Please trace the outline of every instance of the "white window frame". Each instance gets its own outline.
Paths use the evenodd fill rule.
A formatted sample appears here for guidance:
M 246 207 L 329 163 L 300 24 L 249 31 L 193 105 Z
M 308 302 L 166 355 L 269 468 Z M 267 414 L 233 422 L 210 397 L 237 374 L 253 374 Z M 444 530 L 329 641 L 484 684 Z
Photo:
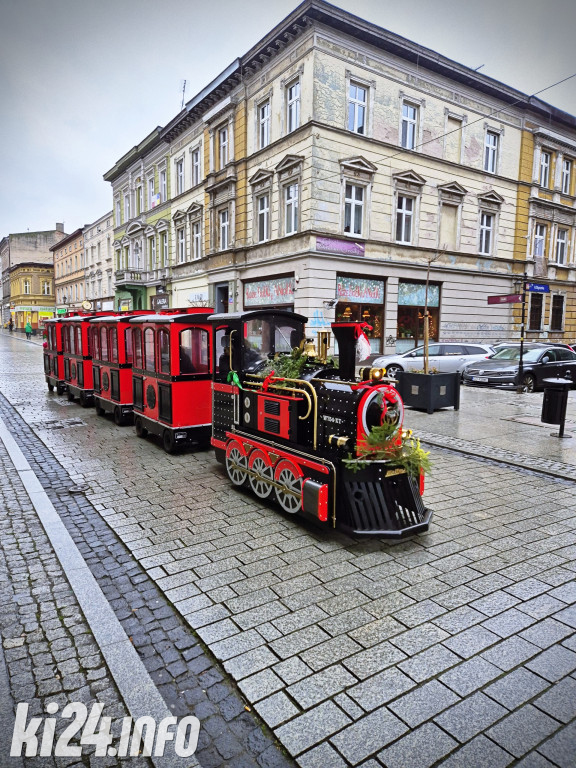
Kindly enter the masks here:
M 197 259 L 201 258 L 202 254 L 202 231 L 201 220 L 192 221 L 191 226 L 192 250 L 193 254 L 193 259 Z
M 362 135 L 367 135 L 369 87 L 353 79 L 350 79 L 348 83 L 348 99 L 347 122 L 347 129 L 352 132 Z M 361 130 L 359 126 L 359 115 L 363 110 L 363 122 Z M 364 93 L 364 99 L 359 98 L 358 93 L 360 88 Z
M 300 125 L 301 101 L 301 83 L 299 77 L 286 84 L 286 133 L 288 134 L 297 129 Z
M 192 186 L 197 186 L 201 181 L 201 170 L 200 149 L 199 147 L 191 151 L 192 175 Z
M 167 169 L 163 169 L 159 171 L 161 203 L 167 202 Z
M 130 194 L 125 192 L 124 197 L 124 221 L 128 221 L 130 218 Z
M 177 228 L 176 232 L 177 252 L 177 263 L 180 264 L 185 263 L 186 259 L 186 246 L 185 227 L 183 226 Z
M 23 281 L 23 293 L 26 295 L 31 295 L 31 278 L 26 277 Z
M 225 250 L 230 247 L 229 238 L 229 228 L 230 224 L 229 217 L 229 211 L 227 207 L 218 211 L 218 221 L 219 243 L 220 250 Z
M 137 209 L 136 214 L 137 216 L 141 215 L 144 211 L 144 202 L 143 187 L 141 183 L 136 189 L 136 205 Z
M 224 126 L 219 128 L 217 133 L 218 139 L 218 146 L 219 168 L 221 170 L 229 163 L 229 130 L 228 125 Z
M 161 237 L 162 263 L 163 267 L 169 266 L 169 247 L 168 232 L 166 231 L 162 231 L 160 237 Z
M 407 99 L 403 99 L 401 105 L 400 141 L 400 146 L 405 149 L 411 150 L 415 150 L 418 144 L 418 138 L 420 111 L 420 105 Z M 404 112 L 409 109 L 414 109 L 414 118 Z M 411 135 L 412 142 L 409 141 Z
M 148 252 L 150 267 L 151 270 L 155 270 L 157 267 L 156 239 L 155 234 L 148 238 Z
M 357 184 L 350 180 L 344 179 L 344 186 L 343 190 L 344 204 L 343 231 L 345 235 L 352 237 L 364 237 L 367 194 L 367 189 L 366 185 Z M 354 227 L 356 220 L 356 216 L 358 209 L 360 212 L 360 231 L 355 231 Z M 346 224 L 347 218 L 350 222 L 350 226 L 349 231 L 346 231 Z M 361 199 L 358 201 L 357 192 L 361 191 Z
M 120 198 L 116 198 L 116 226 L 118 226 L 122 223 L 121 214 L 121 203 Z
M 533 250 L 533 257 L 535 258 L 540 256 L 544 257 L 546 249 L 547 225 L 537 222 L 534 227 Z
M 154 175 L 148 176 L 148 209 L 152 209 L 153 199 L 155 196 L 155 180 Z
M 256 242 L 261 243 L 268 241 L 270 238 L 270 194 L 267 192 L 256 197 Z
M 542 149 L 540 157 L 540 163 L 539 182 L 540 186 L 547 188 L 549 187 L 550 180 L 550 176 L 551 162 L 552 156 L 550 152 Z
M 395 233 L 395 242 L 402 244 L 414 244 L 415 226 L 416 198 L 412 196 L 403 194 L 397 194 L 396 198 Z M 407 240 L 405 237 L 407 225 L 409 226 L 409 236 Z M 406 204 L 410 201 L 410 205 Z
M 569 195 L 571 187 L 572 159 L 564 158 L 562 164 L 561 189 L 562 194 Z
M 184 158 L 179 158 L 176 162 L 176 194 L 179 195 L 183 193 L 185 188 L 184 179 Z
M 479 232 L 479 254 L 484 255 L 492 255 L 494 250 L 496 216 L 495 212 L 482 210 L 480 211 Z
M 485 133 L 484 152 L 484 157 L 483 168 L 485 172 L 494 174 L 497 173 L 500 142 L 500 134 L 496 131 L 488 128 Z
M 43 280 L 42 285 L 42 295 L 49 295 L 51 294 L 50 285 L 50 281 L 48 280 Z
M 566 264 L 568 248 L 568 236 L 569 234 L 568 229 L 562 228 L 558 228 L 556 235 L 555 252 L 555 264 L 562 265 Z
M 266 147 L 270 144 L 271 103 L 269 98 L 257 105 L 258 141 L 258 146 L 260 150 Z
M 293 182 L 285 185 L 283 189 L 284 207 L 284 225 L 285 235 L 291 235 L 298 232 L 299 224 L 299 186 L 298 182 Z

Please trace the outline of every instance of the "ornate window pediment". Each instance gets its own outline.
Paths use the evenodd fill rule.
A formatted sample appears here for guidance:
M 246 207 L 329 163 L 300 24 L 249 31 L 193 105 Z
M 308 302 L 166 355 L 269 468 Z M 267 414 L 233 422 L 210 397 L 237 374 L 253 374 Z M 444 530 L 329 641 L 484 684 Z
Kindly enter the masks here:
M 126 235 L 131 236 L 140 233 L 144 228 L 144 224 L 141 219 L 137 219 L 129 224 L 126 230 Z
M 169 222 L 165 219 L 162 218 L 157 221 L 155 227 L 156 231 L 163 231 L 169 228 Z
M 490 192 L 483 193 L 478 195 L 478 199 L 479 203 L 482 207 L 490 208 L 500 208 L 500 207 L 504 201 L 503 197 L 493 190 L 488 191 Z
M 273 177 L 273 172 L 265 169 L 260 169 L 248 180 L 251 186 L 260 188 L 271 184 Z
M 400 190 L 419 193 L 426 182 L 426 179 L 414 171 L 409 170 L 407 171 L 399 172 L 392 175 L 395 187 Z
M 459 202 L 461 202 L 462 198 L 467 194 L 468 190 L 467 190 L 457 182 L 449 182 L 449 183 L 437 186 L 439 195 L 442 200 L 449 200 Z
M 203 206 L 197 202 L 191 204 L 188 208 L 186 212 L 190 218 L 196 218 L 201 216 L 203 212 Z
M 374 175 L 377 170 L 377 166 L 372 163 L 362 156 L 356 156 L 340 160 L 341 172 L 343 176 L 351 176 L 362 179 L 366 181 L 371 181 Z
M 303 156 L 288 154 L 279 162 L 275 168 L 276 173 L 281 177 L 293 175 L 300 172 L 304 160 Z
M 146 237 L 149 237 L 154 235 L 156 231 L 154 227 L 150 225 L 145 229 L 144 233 Z
M 181 210 L 177 210 L 171 219 L 175 222 L 182 221 L 186 219 L 186 212 Z

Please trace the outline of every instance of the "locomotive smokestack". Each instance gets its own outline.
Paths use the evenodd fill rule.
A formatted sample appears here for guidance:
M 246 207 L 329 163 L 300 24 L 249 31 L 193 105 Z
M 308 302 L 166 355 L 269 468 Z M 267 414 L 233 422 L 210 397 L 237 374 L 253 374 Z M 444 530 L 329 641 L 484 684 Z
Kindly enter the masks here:
M 355 381 L 356 355 L 357 341 L 362 332 L 365 323 L 359 322 L 336 322 L 331 324 L 334 335 L 338 344 L 339 364 L 339 369 L 340 375 L 344 380 Z

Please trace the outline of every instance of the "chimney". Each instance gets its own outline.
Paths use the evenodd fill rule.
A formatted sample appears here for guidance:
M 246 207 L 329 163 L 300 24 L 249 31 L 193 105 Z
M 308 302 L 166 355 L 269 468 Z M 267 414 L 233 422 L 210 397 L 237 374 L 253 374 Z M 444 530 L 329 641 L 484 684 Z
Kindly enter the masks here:
M 57 222 L 55 226 L 56 231 L 63 233 L 64 233 L 64 223 L 59 223 Z

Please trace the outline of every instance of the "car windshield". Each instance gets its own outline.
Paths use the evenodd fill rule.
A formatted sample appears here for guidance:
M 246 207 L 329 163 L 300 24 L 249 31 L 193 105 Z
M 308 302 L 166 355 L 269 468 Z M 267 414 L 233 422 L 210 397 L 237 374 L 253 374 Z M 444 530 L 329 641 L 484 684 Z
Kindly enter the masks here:
M 507 347 L 496 352 L 490 359 L 504 361 L 520 361 L 520 347 Z M 523 357 L 523 362 L 536 362 L 542 353 L 542 349 L 538 348 L 531 348 L 533 349 L 524 350 Z

